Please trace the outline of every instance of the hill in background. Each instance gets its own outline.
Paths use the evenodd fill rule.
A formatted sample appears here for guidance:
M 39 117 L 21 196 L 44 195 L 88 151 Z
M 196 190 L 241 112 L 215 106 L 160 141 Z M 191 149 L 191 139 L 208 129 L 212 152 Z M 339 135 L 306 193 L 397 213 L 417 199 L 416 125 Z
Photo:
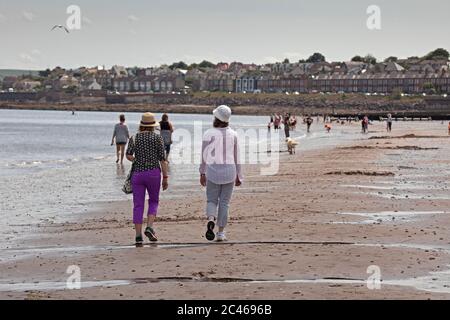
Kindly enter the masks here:
M 18 76 L 27 75 L 38 76 L 39 71 L 37 70 L 26 70 L 8 69 L 0 69 L 0 80 L 3 80 L 4 77 L 11 76 Z

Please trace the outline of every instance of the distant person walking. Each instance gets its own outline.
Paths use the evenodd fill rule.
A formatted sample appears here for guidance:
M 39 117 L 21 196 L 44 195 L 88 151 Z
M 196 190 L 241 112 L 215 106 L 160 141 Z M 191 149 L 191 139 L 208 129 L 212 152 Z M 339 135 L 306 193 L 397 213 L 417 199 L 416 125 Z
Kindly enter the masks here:
M 290 137 L 290 114 L 288 113 L 286 113 L 283 120 L 284 127 L 285 137 L 288 138 Z
M 361 122 L 362 126 L 362 132 L 364 133 L 368 133 L 368 130 L 369 120 L 367 116 L 365 116 L 362 120 Z
M 277 114 L 275 114 L 274 117 L 274 130 L 276 131 L 280 129 L 281 116 Z
M 310 131 L 310 128 L 313 122 L 313 118 L 309 116 L 306 119 L 307 129 L 307 133 L 311 132 Z
M 217 241 L 226 241 L 225 229 L 228 219 L 229 209 L 229 205 L 232 195 L 234 186 L 240 186 L 242 182 L 241 166 L 239 156 L 239 146 L 237 133 L 229 127 L 229 123 L 231 115 L 231 109 L 227 106 L 222 105 L 218 107 L 213 111 L 214 119 L 213 128 L 206 131 L 203 137 L 201 165 L 199 169 L 200 175 L 200 184 L 206 187 L 206 195 L 207 199 L 206 214 L 208 220 L 207 224 L 206 239 L 212 241 L 217 236 Z M 219 228 L 217 235 L 215 235 L 214 231 L 216 220 Z
M 296 117 L 295 115 L 291 115 L 289 122 L 290 123 L 290 127 L 291 131 L 295 130 L 296 129 L 297 121 Z
M 448 135 L 450 135 L 450 121 L 448 124 Z
M 174 130 L 172 123 L 169 120 L 169 118 L 167 114 L 163 114 L 162 117 L 161 121 L 159 122 L 160 126 L 160 132 L 164 142 L 164 146 L 166 154 L 166 160 L 168 160 L 172 142 L 172 134 Z
M 116 145 L 116 163 L 119 163 L 119 158 L 120 160 L 120 164 L 123 164 L 123 160 L 125 153 L 125 149 L 127 142 L 130 137 L 128 128 L 126 124 L 125 123 L 125 115 L 121 114 L 119 117 L 120 122 L 119 123 L 115 125 L 112 138 L 111 145 L 113 145 L 115 141 Z
M 271 114 L 270 116 L 270 120 L 267 127 L 268 128 L 268 132 L 270 133 L 272 125 L 273 123 L 274 125 L 274 114 Z
M 159 202 L 159 196 L 161 185 L 161 171 L 162 173 L 162 187 L 165 191 L 168 187 L 168 170 L 165 156 L 164 143 L 162 137 L 153 130 L 158 126 L 153 113 L 145 113 L 142 116 L 139 128 L 139 132 L 129 140 L 129 144 L 127 150 L 127 159 L 133 163 L 131 182 L 133 194 L 133 223 L 135 224 L 136 238 L 136 245 L 143 245 L 142 229 L 146 192 L 148 192 L 148 211 L 147 226 L 144 233 L 151 241 L 157 241 L 155 230 L 153 225 L 157 214 Z
M 387 118 L 386 122 L 387 120 L 387 132 L 391 132 L 392 130 L 392 120 L 393 122 L 392 115 L 390 114 L 388 114 Z

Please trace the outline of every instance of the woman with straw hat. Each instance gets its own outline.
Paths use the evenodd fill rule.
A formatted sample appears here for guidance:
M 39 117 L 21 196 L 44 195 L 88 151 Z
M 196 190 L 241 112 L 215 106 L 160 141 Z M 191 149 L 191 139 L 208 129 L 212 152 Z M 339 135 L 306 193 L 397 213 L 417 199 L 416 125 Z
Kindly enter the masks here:
M 133 223 L 135 224 L 136 236 L 136 244 L 141 246 L 143 242 L 142 231 L 143 218 L 146 190 L 149 196 L 148 205 L 148 213 L 147 226 L 144 233 L 151 241 L 157 241 L 157 239 L 153 224 L 155 220 L 157 213 L 159 201 L 159 194 L 161 186 L 161 171 L 163 176 L 162 181 L 162 187 L 165 191 L 168 187 L 168 170 L 166 160 L 163 140 L 159 134 L 155 133 L 154 129 L 159 125 L 153 113 L 146 113 L 142 115 L 138 133 L 130 139 L 126 154 L 129 161 L 133 162 L 131 183 L 132 187 L 134 208 L 133 209 Z

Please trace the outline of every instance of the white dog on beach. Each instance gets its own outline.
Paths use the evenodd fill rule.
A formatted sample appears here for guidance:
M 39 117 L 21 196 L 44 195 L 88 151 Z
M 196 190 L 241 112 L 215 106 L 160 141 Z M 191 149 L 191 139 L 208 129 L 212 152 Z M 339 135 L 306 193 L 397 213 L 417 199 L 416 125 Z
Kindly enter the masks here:
M 298 144 L 299 143 L 295 140 L 291 138 L 286 138 L 286 140 L 288 151 L 291 154 L 295 154 L 295 149 Z

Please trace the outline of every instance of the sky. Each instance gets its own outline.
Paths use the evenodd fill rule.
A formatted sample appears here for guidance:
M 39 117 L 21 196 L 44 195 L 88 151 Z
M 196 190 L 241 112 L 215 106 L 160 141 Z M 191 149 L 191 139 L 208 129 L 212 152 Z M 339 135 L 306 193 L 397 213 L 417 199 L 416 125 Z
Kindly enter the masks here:
M 420 56 L 440 47 L 450 50 L 450 18 L 450 0 L 327 0 L 129 0 L 125 1 L 107 0 L 0 0 L 0 69 L 41 69 L 57 67 L 74 68 L 81 66 L 116 65 L 147 67 L 178 61 L 199 62 L 205 59 L 216 63 L 237 61 L 260 64 L 280 61 L 287 57 L 291 61 L 308 58 L 315 51 L 325 55 L 328 61 L 347 61 L 356 55 L 372 54 L 378 58 Z M 69 5 L 77 5 L 81 10 L 81 30 L 71 30 L 68 35 L 63 29 L 49 30 L 56 24 L 66 25 L 69 15 L 66 11 Z M 371 4 L 380 7 L 381 30 L 370 30 L 367 26 L 368 14 L 367 9 Z

